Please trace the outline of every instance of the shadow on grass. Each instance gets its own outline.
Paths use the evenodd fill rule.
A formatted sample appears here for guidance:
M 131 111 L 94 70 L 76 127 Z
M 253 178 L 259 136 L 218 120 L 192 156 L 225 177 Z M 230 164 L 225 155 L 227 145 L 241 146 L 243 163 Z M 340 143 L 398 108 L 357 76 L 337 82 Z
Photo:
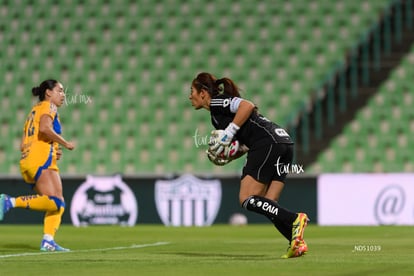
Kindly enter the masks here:
M 166 253 L 164 254 L 177 255 L 188 257 L 198 257 L 217 258 L 221 258 L 239 260 L 259 260 L 274 259 L 268 255 L 262 255 L 242 254 L 244 255 L 238 254 L 233 254 L 213 253 L 192 252 L 169 252 L 171 253 Z
M 10 243 L 6 244 L 0 244 L 0 252 L 9 252 L 12 250 L 28 250 L 39 251 L 39 247 L 27 244 L 17 243 Z M 40 244 L 38 245 L 40 246 Z

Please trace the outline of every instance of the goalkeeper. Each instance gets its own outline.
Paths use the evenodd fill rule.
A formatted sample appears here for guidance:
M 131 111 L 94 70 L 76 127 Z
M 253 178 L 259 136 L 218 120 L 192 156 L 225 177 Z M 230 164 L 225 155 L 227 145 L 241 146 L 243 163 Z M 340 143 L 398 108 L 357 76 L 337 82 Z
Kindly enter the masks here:
M 305 213 L 294 213 L 280 206 L 277 201 L 283 189 L 287 172 L 276 167 L 281 164 L 287 165 L 291 163 L 293 158 L 293 142 L 286 131 L 260 114 L 254 104 L 247 100 L 241 98 L 238 87 L 231 79 L 227 78 L 218 79 L 210 73 L 202 72 L 192 82 L 189 99 L 196 110 L 203 108 L 210 111 L 211 121 L 216 130 L 212 131 L 212 137 L 207 155 L 210 160 L 217 165 L 224 165 L 247 152 L 247 159 L 242 174 L 239 196 L 239 200 L 242 207 L 250 211 L 266 216 L 289 242 L 288 250 L 281 258 L 299 257 L 306 253 L 308 249 L 303 237 L 304 230 L 309 219 Z M 240 144 L 242 149 L 235 153 L 230 149 L 236 139 Z

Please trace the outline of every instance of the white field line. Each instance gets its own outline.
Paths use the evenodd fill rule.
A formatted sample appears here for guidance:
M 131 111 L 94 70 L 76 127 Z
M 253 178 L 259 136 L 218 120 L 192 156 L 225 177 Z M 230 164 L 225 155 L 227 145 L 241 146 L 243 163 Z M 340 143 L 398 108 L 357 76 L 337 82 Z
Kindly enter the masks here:
M 28 253 L 30 252 L 24 253 L 12 254 L 4 255 L 0 255 L 0 259 L 10 258 L 14 257 L 31 256 L 35 256 L 48 254 L 65 253 L 70 253 L 91 252 L 108 251 L 134 249 L 150 247 L 166 245 L 170 243 L 168 242 L 155 242 L 157 243 L 147 244 L 134 244 L 130 246 L 124 246 L 107 248 L 85 249 L 78 250 L 74 250 L 63 252 L 64 251 L 54 252 L 38 252 Z

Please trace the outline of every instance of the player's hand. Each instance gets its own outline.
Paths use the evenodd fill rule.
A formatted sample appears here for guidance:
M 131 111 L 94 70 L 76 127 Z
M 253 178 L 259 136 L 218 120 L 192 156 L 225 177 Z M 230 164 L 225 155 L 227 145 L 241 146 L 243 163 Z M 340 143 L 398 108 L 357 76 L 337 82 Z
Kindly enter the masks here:
M 210 150 L 216 154 L 214 155 L 219 155 L 225 148 L 227 146 L 232 142 L 234 136 L 240 128 L 235 124 L 231 122 L 225 130 L 213 130 L 211 134 L 212 135 L 214 144 L 210 145 L 209 151 Z
M 208 151 L 216 156 L 218 156 L 224 149 L 226 145 L 230 144 L 231 140 L 230 141 L 226 141 L 227 139 L 227 137 L 223 130 L 213 130 L 211 133 L 210 141 L 209 145 L 209 149 Z
M 67 142 L 64 146 L 65 148 L 69 150 L 73 150 L 75 147 L 74 143 L 72 142 Z
M 63 152 L 61 147 L 60 146 L 57 148 L 56 155 L 56 159 L 59 160 L 61 159 Z
M 209 150 L 206 151 L 209 160 L 214 164 L 218 166 L 223 166 L 227 164 L 232 161 L 231 159 L 227 159 L 220 157 L 217 156 Z

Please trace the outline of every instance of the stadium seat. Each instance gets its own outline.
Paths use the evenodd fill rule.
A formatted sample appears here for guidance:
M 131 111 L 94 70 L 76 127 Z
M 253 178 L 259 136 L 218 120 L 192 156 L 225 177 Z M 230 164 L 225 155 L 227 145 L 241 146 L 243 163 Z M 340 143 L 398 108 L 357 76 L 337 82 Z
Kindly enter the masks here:
M 339 148 L 341 141 L 339 137 L 332 142 L 332 147 L 319 155 L 316 162 L 311 167 L 311 171 L 318 172 L 341 172 L 340 168 L 333 168 L 330 164 L 332 160 L 326 160 L 331 150 L 338 154 L 338 159 L 335 160 L 337 164 L 343 164 L 348 161 L 352 164 L 352 168 L 351 172 L 408 172 L 412 170 L 411 161 L 411 157 L 413 145 L 411 138 L 414 132 L 412 104 L 412 90 L 406 88 L 412 86 L 412 82 L 410 78 L 405 78 L 403 72 L 408 72 L 412 70 L 412 64 L 409 62 L 414 54 L 414 47 L 412 47 L 410 52 L 401 63 L 398 67 L 394 69 L 390 77 L 379 89 L 376 95 L 370 100 L 366 106 L 357 113 L 353 122 L 345 128 L 341 137 L 345 137 L 348 142 L 346 150 Z M 352 126 L 358 125 L 357 130 L 352 132 Z
M 112 173 L 124 170 L 130 174 L 177 171 L 234 173 L 240 171 L 240 162 L 217 168 L 213 167 L 204 156 L 204 150 L 191 143 L 196 130 L 208 134 L 211 127 L 208 112 L 193 110 L 188 101 L 189 86 L 195 75 L 203 71 L 233 78 L 242 90 L 243 95 L 254 100 L 265 115 L 284 126 L 324 79 L 344 58 L 344 54 L 377 19 L 380 11 L 388 7 L 389 0 L 367 1 L 288 1 L 278 4 L 270 0 L 254 2 L 248 0 L 217 3 L 190 2 L 181 0 L 159 1 L 142 0 L 125 2 L 119 1 L 70 1 L 64 5 L 51 4 L 44 1 L 36 3 L 20 1 L 6 7 L 8 11 L 0 22 L 1 43 L 7 46 L 0 52 L 2 85 L 0 91 L 8 103 L 1 106 L 13 113 L 14 103 L 25 97 L 24 104 L 18 105 L 18 115 L 14 116 L 7 112 L 1 112 L 0 121 L 9 125 L 11 129 L 0 134 L 0 149 L 8 149 L 23 125 L 25 114 L 30 108 L 29 89 L 50 76 L 62 80 L 67 88 L 68 100 L 74 95 L 90 97 L 93 102 L 85 103 L 78 98 L 59 111 L 67 137 L 78 142 L 78 151 L 70 152 L 62 163 L 62 172 L 67 170 L 71 173 Z M 10 161 L 0 163 L 0 171 L 5 173 L 18 172 L 18 155 L 10 155 Z M 412 118 L 414 114 L 405 107 L 400 116 Z M 117 143 L 126 139 L 128 143 Z

